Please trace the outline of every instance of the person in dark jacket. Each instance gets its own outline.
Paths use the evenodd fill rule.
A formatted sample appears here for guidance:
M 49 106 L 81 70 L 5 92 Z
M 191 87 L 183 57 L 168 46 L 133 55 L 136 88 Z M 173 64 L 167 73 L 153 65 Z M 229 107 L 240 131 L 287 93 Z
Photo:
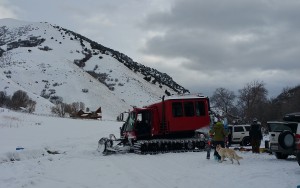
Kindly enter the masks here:
M 224 149 L 225 145 L 225 139 L 227 135 L 227 133 L 224 128 L 223 124 L 220 122 L 216 122 L 213 126 L 211 130 L 210 131 L 210 135 L 212 135 L 213 144 L 214 148 L 216 148 L 217 145 L 221 145 Z M 221 157 L 216 150 L 217 149 L 215 149 L 214 154 L 215 158 L 216 156 L 218 160 L 221 160 Z
M 260 146 L 262 138 L 262 135 L 260 127 L 256 118 L 254 118 L 250 128 L 249 135 L 252 147 L 252 153 L 260 153 Z

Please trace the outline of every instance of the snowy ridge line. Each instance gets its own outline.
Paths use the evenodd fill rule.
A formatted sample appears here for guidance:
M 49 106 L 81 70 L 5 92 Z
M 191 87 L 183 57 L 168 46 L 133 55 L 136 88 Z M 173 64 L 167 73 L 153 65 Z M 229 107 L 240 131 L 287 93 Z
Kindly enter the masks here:
M 51 114 L 51 108 L 55 106 L 53 101 L 58 97 L 62 99 L 64 103 L 69 104 L 80 101 L 84 103 L 89 109 L 97 109 L 100 105 L 104 112 L 102 117 L 115 120 L 120 113 L 129 109 L 131 105 L 136 106 L 142 106 L 155 100 L 167 92 L 171 94 L 186 92 L 188 91 L 178 84 L 169 76 L 154 69 L 135 62 L 126 55 L 112 49 L 103 46 L 77 33 L 53 24 L 38 22 L 25 22 L 11 19 L 9 20 L 0 20 L 0 24 L 7 27 L 7 31 L 3 32 L 2 38 L 3 40 L 0 46 L 0 60 L 2 65 L 1 69 L 4 74 L 0 76 L 0 84 L 6 91 L 6 95 L 11 96 L 16 90 L 21 90 L 26 92 L 32 100 L 36 101 L 35 112 L 45 114 Z

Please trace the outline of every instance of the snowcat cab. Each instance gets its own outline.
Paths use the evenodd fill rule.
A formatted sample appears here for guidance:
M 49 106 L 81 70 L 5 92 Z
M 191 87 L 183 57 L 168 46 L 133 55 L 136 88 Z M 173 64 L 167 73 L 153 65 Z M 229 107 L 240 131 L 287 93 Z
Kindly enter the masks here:
M 120 129 L 120 139 L 116 139 L 114 135 L 110 135 L 109 138 L 100 138 L 97 148 L 105 154 L 119 152 L 125 152 L 124 147 L 120 150 L 121 146 L 126 146 L 127 151 L 132 151 L 144 154 L 149 153 L 153 153 L 181 151 L 199 151 L 204 149 L 206 145 L 205 137 L 199 137 L 199 129 L 204 128 L 208 128 L 210 124 L 210 106 L 208 97 L 197 95 L 183 95 L 179 96 L 171 96 L 166 98 L 162 97 L 162 101 L 140 108 L 135 108 L 129 113 L 125 122 Z M 117 145 L 113 146 L 113 141 L 120 141 Z
M 130 112 L 127 118 L 127 119 L 123 125 L 120 130 L 120 137 L 124 139 L 131 139 L 135 140 L 140 139 L 149 139 L 151 135 L 151 113 L 152 115 L 151 109 L 135 108 L 134 109 L 134 110 Z

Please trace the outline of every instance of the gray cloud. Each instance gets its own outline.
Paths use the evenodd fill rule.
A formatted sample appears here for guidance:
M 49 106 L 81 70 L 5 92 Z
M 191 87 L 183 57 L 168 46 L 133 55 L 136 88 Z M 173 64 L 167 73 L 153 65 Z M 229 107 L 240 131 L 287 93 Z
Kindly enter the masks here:
M 56 24 L 79 33 L 106 46 L 124 53 L 136 61 L 170 75 L 177 82 L 192 92 L 200 92 L 210 96 L 217 87 L 224 87 L 236 92 L 250 82 L 254 80 L 264 81 L 271 96 L 278 94 L 284 87 L 299 85 L 300 81 L 300 66 L 299 62 L 300 54 L 300 1 L 294 0 L 225 0 L 128 0 L 100 1 L 88 0 L 84 1 L 74 0 L 54 0 L 50 1 L 30 0 L 23 1 L 17 0 L 1 0 L 0 5 L 0 18 L 9 17 L 16 18 L 27 21 L 45 21 Z
M 239 70 L 252 69 L 271 70 L 278 69 L 287 71 L 292 70 L 299 69 L 298 60 L 300 57 L 300 48 L 299 44 L 300 34 L 299 29 L 300 3 L 297 1 L 247 1 L 233 0 L 221 1 L 213 0 L 209 1 L 201 0 L 179 0 L 174 2 L 172 9 L 168 12 L 159 12 L 149 15 L 141 25 L 144 30 L 162 31 L 166 33 L 162 36 L 155 36 L 149 39 L 146 43 L 142 53 L 156 55 L 168 58 L 185 58 L 191 60 L 187 63 L 184 63 L 185 68 L 196 70 L 213 70 L 217 69 L 226 70 L 233 68 Z

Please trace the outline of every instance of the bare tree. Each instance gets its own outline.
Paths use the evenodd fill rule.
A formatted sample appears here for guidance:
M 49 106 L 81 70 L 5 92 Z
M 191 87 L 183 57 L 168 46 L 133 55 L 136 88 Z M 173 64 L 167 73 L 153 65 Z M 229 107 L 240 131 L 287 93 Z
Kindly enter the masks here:
M 240 109 L 245 120 L 249 122 L 253 118 L 255 117 L 260 119 L 260 121 L 265 121 L 264 114 L 264 110 L 266 107 L 267 102 L 268 104 L 267 96 L 268 92 L 265 87 L 265 83 L 257 81 L 252 81 L 254 82 L 249 83 L 248 82 L 244 88 L 239 90 L 238 103 Z
M 281 103 L 281 109 L 282 115 L 287 114 L 285 113 L 297 112 L 299 111 L 300 101 L 300 86 L 298 86 L 294 88 L 285 88 L 283 91 L 283 92 L 285 95 L 285 97 L 281 99 L 284 100 Z
M 277 98 L 270 99 L 269 105 L 266 111 L 267 111 L 266 117 L 270 120 L 282 120 L 282 118 L 285 114 L 299 111 L 300 101 L 300 85 L 299 85 L 295 87 L 286 87 L 282 90 L 281 94 L 276 97 Z
M 75 111 L 74 111 L 71 104 L 67 104 L 65 107 L 65 112 L 69 114 L 71 116 L 72 116 L 77 112 Z
M 30 99 L 28 102 L 27 108 L 29 113 L 31 113 L 35 111 L 36 103 L 37 102 Z
M 82 102 L 80 102 L 79 105 L 80 109 L 83 110 L 85 109 L 85 104 Z
M 65 111 L 67 105 L 64 103 L 57 103 L 53 108 L 52 106 L 51 112 L 58 115 L 60 117 L 65 117 L 66 111 L 66 109 Z
M 5 106 L 7 102 L 7 101 L 9 98 L 6 93 L 5 91 L 0 91 L 0 107 Z
M 84 110 L 85 108 L 85 104 L 82 102 L 74 102 L 70 105 L 72 106 L 72 111 L 78 112 L 80 110 Z
M 71 114 L 69 115 L 71 116 L 76 116 L 76 115 L 79 110 L 83 110 L 85 108 L 85 104 L 82 102 L 74 102 L 71 104 L 64 104 L 64 109 L 65 113 Z
M 230 91 L 224 88 L 217 88 L 213 94 L 212 98 L 211 96 L 211 101 L 213 105 L 219 108 L 225 112 L 226 114 L 230 114 L 233 112 L 231 112 L 234 107 L 234 101 L 236 97 L 233 91 Z
M 80 106 L 78 102 L 74 102 L 70 105 L 72 106 L 72 111 L 75 111 L 76 112 L 80 110 Z

